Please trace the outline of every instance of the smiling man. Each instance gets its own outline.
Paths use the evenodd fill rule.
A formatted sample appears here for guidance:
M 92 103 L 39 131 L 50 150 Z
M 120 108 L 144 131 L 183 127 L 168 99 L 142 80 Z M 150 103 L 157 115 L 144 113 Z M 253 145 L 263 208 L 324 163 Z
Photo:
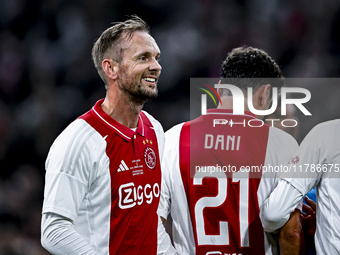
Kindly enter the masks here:
M 53 254 L 157 254 L 174 254 L 173 249 L 156 212 L 161 190 L 161 175 L 160 162 L 162 157 L 164 144 L 164 132 L 159 122 L 141 109 L 146 101 L 158 95 L 157 84 L 161 69 L 159 61 L 160 51 L 154 39 L 150 36 L 147 24 L 137 16 L 133 17 L 125 22 L 118 22 L 103 32 L 93 46 L 92 55 L 96 67 L 105 84 L 107 91 L 105 99 L 99 100 L 92 109 L 71 123 L 59 136 L 52 145 L 46 161 L 46 179 L 42 219 L 42 245 Z M 157 247 L 158 239 L 162 246 Z

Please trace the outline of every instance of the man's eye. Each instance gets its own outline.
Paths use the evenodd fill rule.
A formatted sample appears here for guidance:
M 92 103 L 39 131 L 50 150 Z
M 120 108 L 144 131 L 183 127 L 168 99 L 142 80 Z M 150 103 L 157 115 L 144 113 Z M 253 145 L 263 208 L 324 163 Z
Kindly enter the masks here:
M 145 61 L 147 60 L 147 57 L 146 56 L 142 56 L 141 55 L 140 60 Z

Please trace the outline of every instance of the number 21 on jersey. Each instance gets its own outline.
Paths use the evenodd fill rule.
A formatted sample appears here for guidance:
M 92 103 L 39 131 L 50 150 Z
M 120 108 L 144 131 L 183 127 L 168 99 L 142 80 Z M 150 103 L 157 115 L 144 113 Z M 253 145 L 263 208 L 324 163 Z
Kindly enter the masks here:
M 194 209 L 196 229 L 197 239 L 198 245 L 229 245 L 230 241 L 229 234 L 229 226 L 227 221 L 219 221 L 219 235 L 207 235 L 205 229 L 204 208 L 216 208 L 221 206 L 228 198 L 228 182 L 239 183 L 239 224 L 240 234 L 239 232 L 240 247 L 249 247 L 249 235 L 248 231 L 249 221 L 248 213 L 249 177 L 249 173 L 240 171 L 233 173 L 232 179 L 228 181 L 226 174 L 223 172 L 217 172 L 213 173 L 197 171 L 194 176 L 193 185 L 202 185 L 202 182 L 205 177 L 215 177 L 218 181 L 218 192 L 217 196 L 213 197 L 210 196 L 202 197 L 196 202 Z

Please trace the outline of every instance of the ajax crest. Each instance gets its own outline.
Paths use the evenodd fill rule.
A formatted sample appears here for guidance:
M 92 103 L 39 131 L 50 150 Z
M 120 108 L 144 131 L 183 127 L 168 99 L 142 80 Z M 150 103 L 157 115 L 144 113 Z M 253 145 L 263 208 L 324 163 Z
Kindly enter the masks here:
M 156 155 L 154 151 L 151 147 L 146 147 L 144 151 L 144 159 L 146 164 L 150 170 L 153 170 L 155 168 L 156 164 Z

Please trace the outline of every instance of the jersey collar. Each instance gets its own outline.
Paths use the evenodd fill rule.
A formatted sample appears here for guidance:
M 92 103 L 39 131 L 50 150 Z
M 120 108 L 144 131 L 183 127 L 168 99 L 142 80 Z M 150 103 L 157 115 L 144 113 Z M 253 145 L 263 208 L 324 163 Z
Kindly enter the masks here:
M 231 109 L 207 109 L 207 115 L 214 114 L 222 115 L 237 116 L 241 116 L 245 117 L 256 118 L 255 114 L 252 113 L 248 111 L 245 111 L 244 114 L 241 115 L 237 114 L 233 114 L 233 110 Z
M 95 117 L 100 121 L 106 126 L 111 129 L 118 135 L 127 141 L 130 141 L 137 131 L 138 135 L 144 136 L 144 125 L 143 118 L 142 120 L 140 113 L 139 115 L 139 119 L 137 127 L 136 132 L 125 126 L 119 123 L 107 114 L 105 113 L 101 107 L 102 103 L 103 103 L 104 99 L 100 99 L 100 100 L 96 102 L 96 103 L 91 110 Z

